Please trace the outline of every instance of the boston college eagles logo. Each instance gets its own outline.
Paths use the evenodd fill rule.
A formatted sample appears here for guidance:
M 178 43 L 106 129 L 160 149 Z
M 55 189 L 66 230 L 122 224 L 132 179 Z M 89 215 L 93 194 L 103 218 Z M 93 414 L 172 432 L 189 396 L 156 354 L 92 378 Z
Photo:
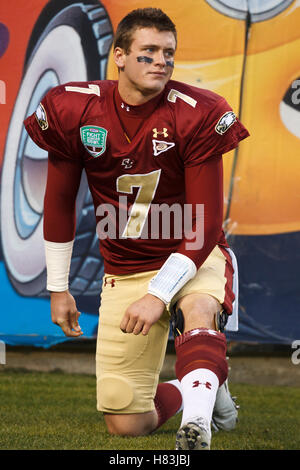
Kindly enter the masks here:
M 80 128 L 80 132 L 81 140 L 86 150 L 95 158 L 99 157 L 101 155 L 105 152 L 106 148 L 107 133 L 108 133 L 106 129 L 96 126 L 84 126 Z
M 171 142 L 161 141 L 154 139 L 152 140 L 153 146 L 153 152 L 154 156 L 157 156 L 175 146 L 175 143 Z

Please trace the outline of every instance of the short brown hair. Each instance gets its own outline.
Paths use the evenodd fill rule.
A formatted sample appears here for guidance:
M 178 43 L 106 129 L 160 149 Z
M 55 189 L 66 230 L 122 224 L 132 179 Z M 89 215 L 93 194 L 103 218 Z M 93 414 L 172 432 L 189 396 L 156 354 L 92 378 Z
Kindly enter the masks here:
M 119 47 L 125 50 L 126 53 L 129 53 L 133 34 L 139 28 L 154 28 L 160 31 L 171 31 L 174 35 L 177 44 L 177 33 L 175 25 L 171 20 L 161 9 L 155 8 L 144 8 L 142 9 L 136 9 L 132 11 L 122 19 L 117 28 L 114 41 L 114 48 Z

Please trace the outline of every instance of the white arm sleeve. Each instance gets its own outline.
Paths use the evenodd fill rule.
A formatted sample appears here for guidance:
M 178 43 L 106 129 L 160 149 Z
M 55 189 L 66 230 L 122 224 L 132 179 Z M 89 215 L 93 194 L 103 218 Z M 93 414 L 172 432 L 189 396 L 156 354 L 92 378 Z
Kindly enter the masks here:
M 166 304 L 168 304 L 176 293 L 191 279 L 195 276 L 197 269 L 196 265 L 191 259 L 184 255 L 179 253 L 172 253 L 155 276 L 151 280 L 149 284 L 148 293 L 149 293 L 161 299 Z
M 61 292 L 67 290 L 69 286 L 69 274 L 72 255 L 74 240 L 69 242 L 61 243 L 52 242 L 44 240 L 45 246 L 46 263 L 47 271 L 47 290 L 55 292 Z

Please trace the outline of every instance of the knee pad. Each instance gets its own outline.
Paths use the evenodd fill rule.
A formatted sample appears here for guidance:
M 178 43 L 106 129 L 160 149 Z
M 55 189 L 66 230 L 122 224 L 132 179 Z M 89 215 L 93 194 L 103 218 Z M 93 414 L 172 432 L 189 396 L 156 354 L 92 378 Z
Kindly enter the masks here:
M 97 382 L 97 408 L 99 411 L 110 412 L 115 413 L 123 410 L 131 404 L 133 400 L 134 394 L 133 388 L 129 380 L 125 377 L 114 374 L 104 374 Z
M 215 325 L 216 331 L 223 333 L 228 320 L 228 315 L 223 309 L 222 311 L 218 311 L 215 315 Z
M 175 367 L 178 380 L 181 380 L 185 375 L 193 370 L 200 368 L 208 369 L 215 373 L 219 380 L 219 385 L 222 385 L 226 379 L 228 374 L 228 366 L 226 358 L 226 338 L 224 334 L 213 330 L 201 328 L 189 331 L 175 338 L 175 346 L 177 358 Z
M 179 335 L 181 335 L 184 329 L 184 318 L 183 313 L 181 309 L 176 307 L 176 303 L 172 308 L 170 322 L 171 322 L 171 326 L 174 338 L 175 338 Z
M 176 304 L 172 309 L 171 320 L 170 318 L 172 330 L 174 338 L 182 334 L 184 327 L 184 318 L 182 310 L 180 308 L 176 308 Z M 223 310 L 216 312 L 214 320 L 216 331 L 223 333 L 228 320 L 228 314 Z

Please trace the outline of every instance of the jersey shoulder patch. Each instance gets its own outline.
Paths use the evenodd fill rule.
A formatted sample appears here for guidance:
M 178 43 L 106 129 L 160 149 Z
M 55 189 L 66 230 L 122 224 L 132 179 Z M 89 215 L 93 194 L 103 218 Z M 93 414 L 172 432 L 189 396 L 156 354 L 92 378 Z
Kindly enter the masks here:
M 53 88 L 49 91 L 38 106 L 35 112 L 35 117 L 39 126 L 42 131 L 48 131 L 52 129 L 61 130 L 66 136 L 74 134 L 80 125 L 81 119 L 86 109 L 89 105 L 94 103 L 94 98 L 101 107 L 101 102 L 108 90 L 113 85 L 113 81 L 95 81 L 93 82 L 69 82 Z

